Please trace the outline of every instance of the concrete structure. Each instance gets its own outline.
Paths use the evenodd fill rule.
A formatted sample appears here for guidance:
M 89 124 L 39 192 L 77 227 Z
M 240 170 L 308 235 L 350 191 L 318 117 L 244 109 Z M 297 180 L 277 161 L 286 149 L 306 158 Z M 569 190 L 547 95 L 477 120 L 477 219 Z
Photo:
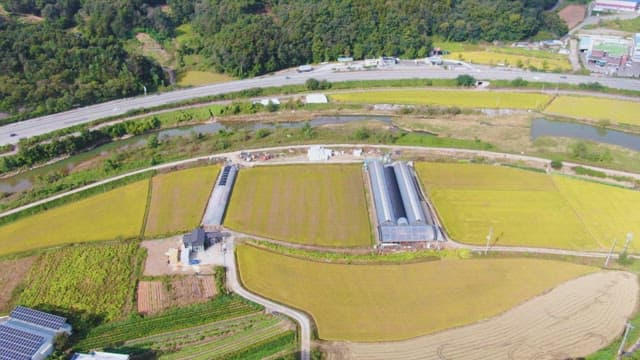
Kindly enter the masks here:
M 217 226 L 221 225 L 226 211 L 228 201 L 231 194 L 238 169 L 235 165 L 225 165 L 222 169 L 212 192 L 202 221 L 202 225 L 207 226 Z
M 625 12 L 637 12 L 640 6 L 640 0 L 596 0 L 593 4 L 593 11 L 598 12 L 606 11 Z
M 268 106 L 270 103 L 274 105 L 280 105 L 280 102 L 278 98 L 272 98 L 268 99 L 264 99 L 253 101 L 253 104 L 260 104 L 264 106 Z
M 129 355 L 94 351 L 89 354 L 85 354 L 77 353 L 70 359 L 72 360 L 129 360 Z
M 324 104 L 328 103 L 328 100 L 325 94 L 308 94 L 305 98 L 305 103 L 310 104 Z
M 71 335 L 72 327 L 66 322 L 66 318 L 21 306 L 17 306 L 11 313 L 7 319 L 0 323 L 0 360 L 43 360 L 54 352 L 54 339 L 61 334 Z
M 308 160 L 311 161 L 326 161 L 330 159 L 333 153 L 332 150 L 324 148 L 320 146 L 312 146 L 308 149 L 307 156 Z
M 365 163 L 370 178 L 380 239 L 383 244 L 394 243 L 411 243 L 429 241 L 444 241 L 444 237 L 438 226 L 434 223 L 433 218 L 427 209 L 426 203 L 422 198 L 415 178 L 412 171 L 406 163 L 398 162 L 392 165 L 384 165 L 379 160 Z

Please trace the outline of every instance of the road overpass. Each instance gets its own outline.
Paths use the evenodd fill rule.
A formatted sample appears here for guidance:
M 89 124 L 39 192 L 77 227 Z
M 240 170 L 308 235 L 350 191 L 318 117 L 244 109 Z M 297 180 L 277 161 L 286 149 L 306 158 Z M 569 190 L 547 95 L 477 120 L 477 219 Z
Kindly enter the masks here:
M 476 66 L 472 69 L 449 70 L 422 65 L 411 65 L 406 63 L 383 69 L 356 71 L 331 71 L 332 65 L 327 65 L 311 72 L 302 73 L 290 72 L 222 83 L 112 101 L 36 118 L 0 127 L 0 145 L 19 143 L 19 139 L 31 137 L 113 116 L 122 115 L 128 111 L 177 103 L 194 98 L 217 95 L 252 88 L 302 84 L 309 78 L 325 79 L 332 82 L 355 80 L 382 80 L 418 78 L 422 79 L 437 78 L 454 78 L 463 73 L 468 73 L 479 79 L 494 80 L 512 80 L 519 77 L 531 81 L 576 84 L 597 81 L 603 85 L 611 88 L 640 91 L 640 81 L 632 79 L 598 77 L 531 72 L 517 69 L 493 68 L 486 66 Z

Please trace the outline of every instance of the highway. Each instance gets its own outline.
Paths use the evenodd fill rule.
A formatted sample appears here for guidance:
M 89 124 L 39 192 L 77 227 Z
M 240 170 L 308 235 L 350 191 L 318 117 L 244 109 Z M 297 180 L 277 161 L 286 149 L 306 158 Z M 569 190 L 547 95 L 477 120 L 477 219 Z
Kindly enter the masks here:
M 173 91 L 112 101 L 36 118 L 0 127 L 0 145 L 17 143 L 20 139 L 48 133 L 57 130 L 117 115 L 122 115 L 131 110 L 155 107 L 179 102 L 195 98 L 215 95 L 259 87 L 272 87 L 285 85 L 302 84 L 309 78 L 325 79 L 332 82 L 355 80 L 381 80 L 423 78 L 454 78 L 461 74 L 468 73 L 479 79 L 490 80 L 512 80 L 519 77 L 531 81 L 539 81 L 575 84 L 598 81 L 606 87 L 640 91 L 640 82 L 636 79 L 598 77 L 532 72 L 514 69 L 496 68 L 478 65 L 471 69 L 461 67 L 455 70 L 446 70 L 442 68 L 415 64 L 405 60 L 401 64 L 392 66 L 385 69 L 354 71 L 333 71 L 331 63 L 307 73 L 298 73 L 292 70 L 274 75 L 268 75 L 254 78 Z

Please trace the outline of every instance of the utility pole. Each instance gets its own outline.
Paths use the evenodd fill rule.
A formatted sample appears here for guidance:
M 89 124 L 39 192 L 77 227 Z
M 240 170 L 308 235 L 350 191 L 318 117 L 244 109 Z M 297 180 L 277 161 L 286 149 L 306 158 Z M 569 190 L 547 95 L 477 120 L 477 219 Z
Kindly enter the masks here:
M 486 241 L 486 246 L 484 254 L 487 255 L 489 249 L 490 243 L 491 237 L 492 239 L 493 231 L 493 227 L 490 227 L 490 229 L 488 235 L 486 237 L 487 243 Z
M 626 240 L 623 251 L 622 253 L 626 253 L 628 249 L 628 247 L 631 241 L 632 241 L 633 235 L 630 231 L 628 234 L 627 232 Z
M 614 241 L 609 253 L 608 254 L 605 261 L 604 266 L 606 269 L 608 266 L 608 264 L 613 253 L 616 245 L 617 239 L 614 239 Z
M 144 94 L 145 97 L 147 94 L 147 89 L 145 85 L 141 85 L 143 86 Z
M 628 320 L 627 322 L 623 338 L 621 343 L 617 354 L 617 358 L 618 360 L 621 359 L 623 352 L 624 346 L 626 342 L 629 332 L 632 328 L 634 328 Z

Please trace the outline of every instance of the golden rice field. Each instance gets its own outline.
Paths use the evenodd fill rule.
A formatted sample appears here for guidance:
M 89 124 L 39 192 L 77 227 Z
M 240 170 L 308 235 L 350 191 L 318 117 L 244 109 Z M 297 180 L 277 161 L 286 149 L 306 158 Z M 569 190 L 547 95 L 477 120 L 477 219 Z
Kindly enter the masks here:
M 417 163 L 416 168 L 423 185 L 433 203 L 448 233 L 453 239 L 466 243 L 484 245 L 489 228 L 493 228 L 493 245 L 545 247 L 575 250 L 590 250 L 607 251 L 611 246 L 615 237 L 622 244 L 627 232 L 640 233 L 640 192 L 556 175 L 550 175 L 506 167 L 472 164 L 432 163 Z M 635 251 L 639 247 L 631 245 L 631 249 Z
M 604 98 L 573 96 L 557 96 L 544 111 L 548 113 L 582 119 L 599 120 L 608 120 L 614 123 L 622 123 L 640 126 L 640 101 L 627 101 Z
M 126 238 L 137 237 L 140 233 L 144 217 L 148 187 L 148 180 L 137 182 L 100 194 L 33 215 L 16 221 L 0 227 L 0 256 L 12 253 L 65 244 L 115 239 L 119 237 Z
M 522 67 L 527 68 L 533 66 L 539 69 L 556 70 L 554 69 L 567 70 L 572 70 L 568 57 L 539 57 L 534 55 L 520 54 L 516 54 L 486 50 L 484 51 L 470 51 L 452 52 L 444 57 L 452 60 L 461 60 L 467 62 L 476 64 L 499 65 L 515 67 Z
M 244 169 L 239 172 L 224 223 L 228 227 L 239 231 L 288 242 L 312 245 L 338 247 L 354 247 L 371 245 L 372 237 L 367 208 L 361 165 L 296 165 L 294 166 L 267 166 Z
M 455 106 L 469 108 L 500 108 L 523 109 L 542 109 L 551 100 L 550 96 L 543 94 L 490 91 L 458 90 L 433 90 L 421 89 L 399 90 L 385 90 L 342 93 L 330 95 L 332 101 L 348 103 L 363 103 L 374 104 L 378 103 L 397 104 L 424 105 Z
M 193 70 L 189 71 L 186 71 L 180 74 L 179 73 L 177 85 L 182 86 L 197 86 L 225 82 L 233 80 L 233 78 L 227 75 L 213 72 L 205 71 L 198 71 Z
M 320 339 L 370 342 L 402 340 L 476 322 L 499 314 L 568 280 L 598 270 L 592 267 L 539 259 L 488 259 L 448 260 L 396 265 L 353 265 L 322 263 L 291 257 L 245 245 L 237 247 L 240 276 L 245 286 L 255 293 L 305 311 L 314 318 Z
M 145 236 L 150 237 L 171 234 L 190 230 L 199 225 L 219 171 L 220 167 L 216 165 L 194 168 L 157 175 L 152 180 L 152 193 L 145 231 Z

